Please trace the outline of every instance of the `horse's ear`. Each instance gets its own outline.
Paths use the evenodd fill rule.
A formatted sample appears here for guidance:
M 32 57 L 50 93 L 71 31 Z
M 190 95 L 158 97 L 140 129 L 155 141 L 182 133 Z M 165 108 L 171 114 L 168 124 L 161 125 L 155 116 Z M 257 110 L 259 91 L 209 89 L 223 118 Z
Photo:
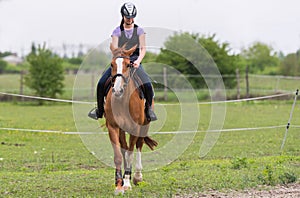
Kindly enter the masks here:
M 137 47 L 137 45 L 134 46 L 128 50 L 127 49 L 126 54 L 130 56 L 130 54 L 131 56 L 136 49 Z

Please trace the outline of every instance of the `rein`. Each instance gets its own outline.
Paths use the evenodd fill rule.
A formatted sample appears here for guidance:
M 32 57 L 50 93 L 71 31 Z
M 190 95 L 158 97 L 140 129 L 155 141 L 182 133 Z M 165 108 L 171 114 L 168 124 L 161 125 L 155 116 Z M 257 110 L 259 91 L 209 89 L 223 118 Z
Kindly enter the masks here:
M 115 59 L 120 58 L 130 59 L 130 56 L 125 56 L 120 55 L 112 57 Z

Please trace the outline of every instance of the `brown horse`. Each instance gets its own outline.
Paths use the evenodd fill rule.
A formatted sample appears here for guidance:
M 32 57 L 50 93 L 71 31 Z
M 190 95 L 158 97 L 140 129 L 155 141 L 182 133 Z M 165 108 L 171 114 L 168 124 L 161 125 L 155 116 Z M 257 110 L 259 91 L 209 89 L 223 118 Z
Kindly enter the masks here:
M 140 96 L 139 91 L 136 86 L 133 77 L 136 68 L 134 68 L 130 62 L 130 55 L 135 51 L 136 46 L 128 50 L 125 50 L 125 46 L 118 48 L 113 48 L 111 44 L 111 50 L 113 53 L 113 58 L 111 63 L 112 71 L 112 85 L 107 95 L 105 105 L 104 107 L 105 111 L 106 125 L 109 132 L 109 136 L 114 152 L 115 174 L 116 194 L 121 193 L 128 189 L 131 189 L 130 181 L 132 168 L 134 147 L 136 146 L 137 151 L 136 156 L 136 163 L 135 172 L 133 180 L 134 184 L 136 184 L 142 180 L 142 172 L 141 153 L 143 144 L 145 143 L 153 150 L 156 145 L 157 147 L 157 142 L 147 136 L 149 125 L 149 121 L 147 121 L 144 111 L 145 107 L 145 101 Z M 129 145 L 127 145 L 125 131 L 130 134 L 129 141 Z M 125 172 L 123 177 L 122 173 L 122 162 L 124 159 L 124 166 Z

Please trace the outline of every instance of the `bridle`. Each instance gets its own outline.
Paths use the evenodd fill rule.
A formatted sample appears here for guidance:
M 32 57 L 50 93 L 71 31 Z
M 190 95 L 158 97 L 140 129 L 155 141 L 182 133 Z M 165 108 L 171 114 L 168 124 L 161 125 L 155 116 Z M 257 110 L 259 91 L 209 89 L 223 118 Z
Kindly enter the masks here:
M 118 73 L 113 76 L 112 75 L 111 82 L 111 86 L 114 87 L 114 83 L 116 78 L 118 77 L 122 77 L 122 78 L 124 82 L 124 83 L 123 87 L 125 88 L 128 84 L 130 80 L 131 76 L 133 76 L 133 73 L 134 75 L 136 69 L 133 66 L 133 62 L 129 61 L 131 62 L 126 66 L 131 69 L 129 70 L 132 70 L 133 67 L 134 69 L 133 71 L 130 71 L 130 73 L 128 77 L 127 78 L 122 74 L 119 73 L 118 75 Z M 126 59 L 130 59 L 130 56 L 123 56 L 119 55 L 121 56 L 115 56 L 114 59 L 121 58 Z

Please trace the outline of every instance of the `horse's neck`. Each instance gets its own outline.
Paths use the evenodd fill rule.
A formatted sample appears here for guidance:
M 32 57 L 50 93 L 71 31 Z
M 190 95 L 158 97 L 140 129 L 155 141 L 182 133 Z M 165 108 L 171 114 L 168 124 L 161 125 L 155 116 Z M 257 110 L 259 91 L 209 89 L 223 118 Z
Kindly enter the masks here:
M 135 79 L 131 78 L 128 83 L 126 93 L 126 97 L 128 97 L 128 101 L 129 100 L 133 93 L 136 89 L 135 85 L 134 80 Z

